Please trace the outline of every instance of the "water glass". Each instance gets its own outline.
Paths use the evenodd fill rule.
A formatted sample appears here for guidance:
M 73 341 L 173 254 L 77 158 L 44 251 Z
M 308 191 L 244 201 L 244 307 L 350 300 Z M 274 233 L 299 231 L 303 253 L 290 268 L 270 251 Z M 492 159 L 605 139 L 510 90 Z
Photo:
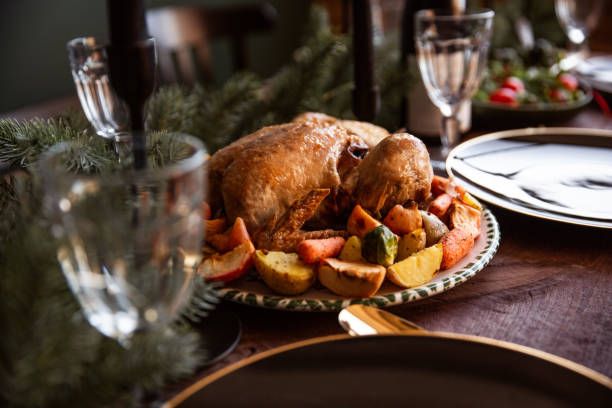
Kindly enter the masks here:
M 587 57 L 588 52 L 587 39 L 591 31 L 595 28 L 602 13 L 606 0 L 555 0 L 555 10 L 559 23 L 565 32 L 571 43 L 571 49 L 569 54 L 561 63 L 561 68 L 566 69 L 574 68 L 579 62 Z
M 147 134 L 148 168 L 134 171 L 129 135 L 116 143 L 121 160 L 109 160 L 109 169 L 93 172 L 74 171 L 75 149 L 84 149 L 75 142 L 61 143 L 42 156 L 40 171 L 45 191 L 45 208 L 52 222 L 52 231 L 60 243 L 57 256 L 63 272 L 89 323 L 103 334 L 127 346 L 131 337 L 136 331 L 167 323 L 173 319 L 189 298 L 192 278 L 201 259 L 203 228 L 201 209 L 205 188 L 205 151 L 201 142 L 193 137 L 180 134 Z
M 83 37 L 71 40 L 67 43 L 67 47 L 71 70 L 81 105 L 87 118 L 95 130 L 97 134 L 105 138 L 116 139 L 129 129 L 129 113 L 126 105 L 116 94 L 110 84 L 108 59 L 105 45 L 95 38 L 91 37 Z
M 441 129 L 442 153 L 445 158 L 450 150 L 460 142 L 459 122 L 457 116 L 463 104 L 471 99 L 477 90 L 486 63 L 492 28 L 494 12 L 488 9 L 457 14 L 450 9 L 431 10 L 427 9 L 415 13 L 415 39 L 419 69 L 429 98 L 442 112 Z M 444 163 L 433 163 L 435 167 L 444 168 Z

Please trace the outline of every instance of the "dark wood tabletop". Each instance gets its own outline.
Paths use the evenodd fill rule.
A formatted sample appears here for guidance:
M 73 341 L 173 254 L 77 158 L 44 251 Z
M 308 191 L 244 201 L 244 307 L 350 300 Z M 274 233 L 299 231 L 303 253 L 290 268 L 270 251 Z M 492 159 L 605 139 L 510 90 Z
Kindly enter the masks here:
M 388 309 L 428 330 L 470 334 L 508 341 L 542 350 L 577 362 L 608 376 L 612 376 L 612 230 L 589 228 L 538 219 L 511 212 L 494 206 L 490 206 L 500 224 L 501 242 L 498 252 L 483 271 L 461 285 L 434 297 Z M 227 303 L 222 307 L 233 311 L 240 317 L 243 327 L 243 336 L 235 351 L 224 360 L 200 372 L 196 378 L 202 378 L 230 364 L 265 350 L 297 341 L 320 336 L 343 333 L 337 321 L 337 313 L 286 312 Z M 612 117 L 604 116 L 597 106 L 592 105 L 573 118 L 559 125 L 568 126 L 612 129 Z M 468 137 L 483 133 L 482 128 L 471 132 Z
M 388 309 L 428 330 L 470 334 L 508 341 L 545 351 L 584 365 L 608 376 L 612 376 L 612 230 L 589 228 L 533 218 L 490 206 L 500 225 L 502 238 L 498 252 L 487 267 L 474 277 L 461 285 L 434 297 Z M 289 312 L 257 308 L 225 302 L 221 308 L 235 312 L 242 322 L 243 334 L 238 346 L 229 356 L 213 366 L 203 369 L 193 378 L 172 388 L 176 391 L 190 382 L 210 374 L 228 365 L 265 350 L 297 341 L 320 336 L 343 333 L 337 321 L 337 313 Z M 573 118 L 563 122 L 562 126 L 571 126 L 612 129 L 612 117 L 604 116 L 594 103 Z M 14 112 L 10 116 L 26 117 L 37 114 L 36 108 Z M 44 115 L 54 111 L 48 104 L 37 113 Z M 481 129 L 471 132 L 470 136 L 483 133 Z M 63 108 L 67 106 L 65 98 L 59 105 Z

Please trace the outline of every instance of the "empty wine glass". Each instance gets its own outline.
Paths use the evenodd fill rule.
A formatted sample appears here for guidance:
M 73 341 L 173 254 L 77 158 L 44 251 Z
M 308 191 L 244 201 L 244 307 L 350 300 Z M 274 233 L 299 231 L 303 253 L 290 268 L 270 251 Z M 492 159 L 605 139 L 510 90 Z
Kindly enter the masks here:
M 71 40 L 66 44 L 73 78 L 81 105 L 87 118 L 95 130 L 97 134 L 105 138 L 112 139 L 118 138 L 129 129 L 129 114 L 126 105 L 116 94 L 110 84 L 108 59 L 105 45 L 95 38 L 91 37 L 82 37 Z
M 595 28 L 602 13 L 605 2 L 605 0 L 555 0 L 555 10 L 559 23 L 565 32 L 571 43 L 569 55 L 561 61 L 561 68 L 566 70 L 575 67 L 581 60 L 585 59 L 588 53 L 587 39 L 591 31 Z
M 201 142 L 195 138 L 179 134 L 147 134 L 148 168 L 134 171 L 129 136 L 117 143 L 121 161 L 109 160 L 103 171 L 75 171 L 75 153 L 88 148 L 77 142 L 61 143 L 44 154 L 39 167 L 45 191 L 45 208 L 52 222 L 52 232 L 60 241 L 57 257 L 70 288 L 78 300 L 89 323 L 104 335 L 115 339 L 125 346 L 129 346 L 131 336 L 137 331 L 170 322 L 190 297 L 192 278 L 201 258 L 201 246 L 203 231 L 201 209 L 205 188 L 205 150 Z
M 441 129 L 442 154 L 445 159 L 451 149 L 460 142 L 459 122 L 457 116 L 463 104 L 471 98 L 477 90 L 486 62 L 493 22 L 494 12 L 487 9 L 459 14 L 454 14 L 452 10 L 437 10 L 427 9 L 415 13 L 415 40 L 419 70 L 429 97 L 442 113 Z M 432 165 L 439 170 L 445 170 L 444 160 L 432 161 Z

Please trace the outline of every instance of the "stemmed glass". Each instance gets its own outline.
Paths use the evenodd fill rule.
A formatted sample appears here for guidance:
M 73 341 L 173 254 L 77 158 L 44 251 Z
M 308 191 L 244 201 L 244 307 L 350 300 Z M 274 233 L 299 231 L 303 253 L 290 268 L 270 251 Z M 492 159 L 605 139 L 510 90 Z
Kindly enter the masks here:
M 442 161 L 432 160 L 432 164 L 436 170 L 445 170 L 444 160 L 451 149 L 459 143 L 460 139 L 459 121 L 457 116 L 463 104 L 471 98 L 477 90 L 486 63 L 493 22 L 494 12 L 487 9 L 455 15 L 451 9 L 442 9 L 438 10 L 426 9 L 415 13 L 415 39 L 419 69 L 429 97 L 442 113 L 441 125 Z
M 110 84 L 108 58 L 106 51 L 106 47 L 100 40 L 93 37 L 80 37 L 67 42 L 67 48 L 71 71 L 81 105 L 86 116 L 98 135 L 108 139 L 118 139 L 129 129 L 129 114 L 125 103 L 119 98 Z
M 573 69 L 581 60 L 585 59 L 588 53 L 587 39 L 591 31 L 595 28 L 602 13 L 605 2 L 604 0 L 555 0 L 555 11 L 559 22 L 571 42 L 571 52 L 560 64 L 562 69 Z
M 77 141 L 59 144 L 43 155 L 40 164 L 40 171 L 45 191 L 45 208 L 52 222 L 52 232 L 60 241 L 57 256 L 63 272 L 89 323 L 103 334 L 129 347 L 131 338 L 137 331 L 165 325 L 176 316 L 190 296 L 192 278 L 201 258 L 201 246 L 203 231 L 201 209 L 205 188 L 205 149 L 200 141 L 188 135 L 170 134 L 146 134 L 149 156 L 147 169 L 134 170 L 129 136 L 116 143 L 121 160 L 109 159 L 103 169 L 95 168 L 83 168 L 75 158 L 86 153 L 91 146 L 85 146 Z

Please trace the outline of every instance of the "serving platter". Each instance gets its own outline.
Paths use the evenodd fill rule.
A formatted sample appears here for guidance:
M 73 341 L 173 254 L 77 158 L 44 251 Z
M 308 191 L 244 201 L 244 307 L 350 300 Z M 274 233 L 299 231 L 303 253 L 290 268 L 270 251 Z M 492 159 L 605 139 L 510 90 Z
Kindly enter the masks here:
M 450 152 L 446 163 L 447 171 L 457 182 L 473 195 L 485 201 L 516 212 L 549 220 L 601 228 L 612 228 L 612 139 L 612 131 L 596 129 L 543 127 L 511 130 L 494 133 L 475 138 L 463 143 Z
M 224 299 L 253 306 L 294 311 L 325 312 L 338 311 L 349 305 L 358 303 L 378 307 L 386 307 L 411 302 L 430 297 L 448 290 L 468 280 L 484 269 L 498 249 L 500 240 L 500 232 L 498 223 L 491 211 L 485 207 L 482 216 L 481 225 L 482 231 L 473 248 L 468 254 L 450 269 L 438 272 L 431 281 L 424 285 L 406 289 L 400 288 L 386 281 L 374 297 L 357 299 L 345 298 L 334 294 L 322 286 L 318 284 L 302 295 L 289 297 L 276 294 L 267 287 L 257 276 L 256 272 L 229 283 L 219 291 Z
M 446 333 L 427 332 L 400 335 L 356 337 L 341 335 L 322 337 L 299 342 L 261 353 L 227 367 L 195 383 L 164 404 L 163 408 L 215 406 L 247 407 L 260 406 L 291 406 L 310 407 L 333 406 L 368 407 L 405 405 L 431 407 L 447 406 L 544 407 L 567 407 L 574 406 L 607 407 L 612 406 L 612 380 L 588 368 L 547 353 L 519 345 L 481 337 Z

